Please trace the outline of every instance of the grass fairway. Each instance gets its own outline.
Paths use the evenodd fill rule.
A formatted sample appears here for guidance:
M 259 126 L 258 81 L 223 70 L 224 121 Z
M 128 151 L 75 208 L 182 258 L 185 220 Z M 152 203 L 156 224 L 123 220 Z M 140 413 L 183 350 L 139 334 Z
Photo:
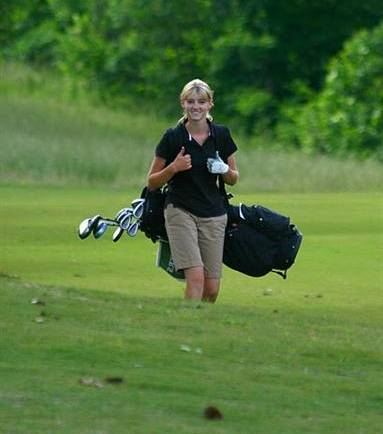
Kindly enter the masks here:
M 381 261 L 383 204 L 381 195 L 374 193 L 265 195 L 236 197 L 234 201 L 257 202 L 290 215 L 303 231 L 305 238 L 298 260 L 285 282 L 276 275 L 254 280 L 225 268 L 222 293 L 216 305 L 193 306 L 182 301 L 182 285 L 154 267 L 156 246 L 141 235 L 134 239 L 124 238 L 114 245 L 110 240 L 111 233 L 100 240 L 79 240 L 76 235 L 77 224 L 92 212 L 111 215 L 139 194 L 112 190 L 1 186 L 2 205 L 0 209 L 2 249 L 0 272 L 0 315 L 2 327 L 1 339 L 0 432 L 7 434 L 63 433 L 68 434 L 224 434 L 336 434 L 380 434 L 383 425 L 382 336 L 382 272 Z M 203 409 L 210 404 L 218 407 L 224 415 L 224 420 L 212 421 L 203 418 Z M 122 384 L 108 384 L 106 377 L 122 377 Z M 32 305 L 34 297 L 45 304 Z

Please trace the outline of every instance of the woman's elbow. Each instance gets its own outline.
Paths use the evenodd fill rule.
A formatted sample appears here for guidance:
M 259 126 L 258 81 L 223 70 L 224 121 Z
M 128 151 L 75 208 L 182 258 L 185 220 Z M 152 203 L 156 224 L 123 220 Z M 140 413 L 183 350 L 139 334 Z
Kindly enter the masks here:
M 239 172 L 235 170 L 233 170 L 232 172 L 231 170 L 230 176 L 227 177 L 227 179 L 225 179 L 225 183 L 232 186 L 236 184 L 238 182 L 239 178 Z
M 149 175 L 147 179 L 147 185 L 149 190 L 155 190 L 159 188 L 157 185 L 157 184 L 153 178 L 153 176 Z

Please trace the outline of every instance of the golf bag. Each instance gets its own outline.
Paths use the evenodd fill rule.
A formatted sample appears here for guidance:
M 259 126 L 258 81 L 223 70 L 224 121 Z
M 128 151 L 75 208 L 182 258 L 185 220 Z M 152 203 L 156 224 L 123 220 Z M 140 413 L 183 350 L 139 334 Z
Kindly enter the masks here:
M 242 205 L 236 206 L 228 205 L 228 213 L 229 221 L 226 229 L 223 258 L 223 263 L 230 268 L 250 276 L 257 277 L 263 276 L 270 272 L 274 272 L 286 279 L 288 270 L 293 264 L 302 241 L 303 236 L 297 227 L 290 223 L 290 219 L 269 209 L 259 205 L 250 207 Z

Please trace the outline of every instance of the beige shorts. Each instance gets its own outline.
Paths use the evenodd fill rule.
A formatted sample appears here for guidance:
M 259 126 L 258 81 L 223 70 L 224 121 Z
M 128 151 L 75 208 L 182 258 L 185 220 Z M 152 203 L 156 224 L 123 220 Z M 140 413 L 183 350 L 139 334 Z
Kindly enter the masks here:
M 207 218 L 198 217 L 181 208 L 177 208 L 170 203 L 165 210 L 165 220 L 166 228 L 173 260 L 177 270 L 200 266 L 204 267 L 205 276 L 209 278 L 220 278 L 221 276 L 225 229 L 227 221 L 227 215 Z

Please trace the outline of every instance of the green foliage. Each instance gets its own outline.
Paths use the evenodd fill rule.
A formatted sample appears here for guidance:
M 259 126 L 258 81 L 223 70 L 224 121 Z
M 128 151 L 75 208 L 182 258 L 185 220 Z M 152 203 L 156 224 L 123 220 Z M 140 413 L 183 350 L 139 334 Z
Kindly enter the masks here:
M 217 101 L 214 113 L 217 118 L 249 133 L 260 134 L 275 127 L 279 120 L 280 107 L 297 100 L 296 83 L 311 90 L 318 90 L 323 83 L 324 71 L 329 59 L 358 28 L 375 26 L 382 16 L 381 0 L 367 0 L 361 3 L 356 0 L 316 0 L 311 2 L 274 0 L 267 1 L 229 0 L 197 0 L 193 2 L 171 2 L 167 0 L 147 0 L 143 1 L 123 0 L 40 0 L 33 2 L 22 0 L 11 2 L 0 1 L 4 14 L 0 15 L 1 57 L 54 66 L 63 74 L 74 95 L 81 89 L 90 89 L 98 93 L 104 101 L 118 106 L 147 101 L 163 113 L 173 113 L 180 89 L 184 83 L 195 77 L 208 81 L 216 91 Z
M 0 14 L 0 41 L 1 45 L 0 54 L 0 58 L 3 56 L 20 61 L 30 62 L 36 64 L 52 64 L 54 61 L 54 52 L 58 37 L 58 33 L 57 22 L 51 12 L 47 0 L 38 0 L 31 2 L 27 0 L 17 0 L 12 2 L 0 1 L 0 11 L 5 13 Z
M 383 159 L 383 111 L 383 24 L 370 31 L 361 31 L 346 43 L 342 52 L 331 61 L 323 90 L 302 108 L 290 106 L 285 110 L 285 114 L 294 123 L 280 128 L 280 135 L 292 133 L 298 146 L 308 152 L 319 151 L 330 153 L 347 154 L 352 153 L 364 157 L 374 155 Z

